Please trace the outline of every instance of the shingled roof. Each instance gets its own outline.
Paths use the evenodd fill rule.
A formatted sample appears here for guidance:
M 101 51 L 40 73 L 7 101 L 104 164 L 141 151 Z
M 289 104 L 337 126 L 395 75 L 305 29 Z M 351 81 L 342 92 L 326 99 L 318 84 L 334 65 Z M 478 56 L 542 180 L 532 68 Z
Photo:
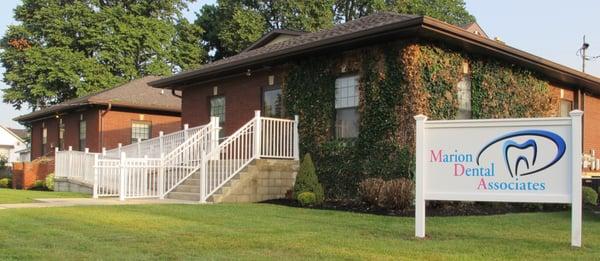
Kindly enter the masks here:
M 58 114 L 70 110 L 80 107 L 92 105 L 110 105 L 115 107 L 119 107 L 170 112 L 181 112 L 181 102 L 180 98 L 174 96 L 169 92 L 151 87 L 148 82 L 159 79 L 159 76 L 147 76 L 115 87 L 81 97 L 73 99 L 15 118 L 14 121 L 24 122 L 28 122 L 54 114 Z
M 440 40 L 460 47 L 470 52 L 500 59 L 534 70 L 542 74 L 550 80 L 565 83 L 591 93 L 600 94 L 600 78 L 595 77 L 517 49 L 500 42 L 489 39 L 476 35 L 461 28 L 430 17 L 400 14 L 388 12 L 382 12 L 337 25 L 332 28 L 312 33 L 303 34 L 285 41 L 242 52 L 236 55 L 207 64 L 195 70 L 183 72 L 173 76 L 150 82 L 152 86 L 162 88 L 181 89 L 197 85 L 204 81 L 209 81 L 239 73 L 255 68 L 281 63 L 307 55 L 343 50 L 342 48 L 372 45 L 395 39 L 414 37 Z

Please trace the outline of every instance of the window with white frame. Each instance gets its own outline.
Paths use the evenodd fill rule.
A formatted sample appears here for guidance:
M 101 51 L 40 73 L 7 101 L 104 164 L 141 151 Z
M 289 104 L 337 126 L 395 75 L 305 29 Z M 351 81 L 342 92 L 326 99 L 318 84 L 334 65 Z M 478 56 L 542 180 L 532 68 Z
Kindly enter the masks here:
M 42 155 L 45 155 L 47 152 L 47 141 L 48 141 L 47 137 L 48 131 L 47 133 L 47 128 L 43 122 L 42 131 L 42 144 L 41 149 Z
M 86 142 L 87 134 L 87 125 L 85 120 L 80 120 L 79 125 L 79 150 L 81 151 L 85 150 L 86 146 L 87 146 Z
M 134 143 L 138 141 L 138 139 L 142 141 L 145 140 L 150 139 L 151 133 L 151 123 L 147 121 L 132 121 L 132 126 L 131 131 L 132 129 L 132 136 L 131 134 L 132 139 L 132 143 Z
M 562 117 L 569 117 L 569 113 L 573 108 L 573 102 L 565 99 L 561 99 L 560 102 L 560 107 L 559 116 Z
M 358 111 L 359 99 L 359 77 L 355 75 L 351 76 L 347 76 L 336 79 L 335 84 L 335 102 L 336 116 L 335 127 L 336 137 L 341 138 L 351 138 L 358 137 L 359 127 L 359 115 Z
M 467 69 L 467 72 L 463 75 L 462 79 L 458 82 L 457 87 L 458 91 L 457 96 L 459 105 L 456 117 L 456 119 L 472 119 L 471 98 L 471 79 Z
M 226 109 L 225 98 L 224 96 L 215 96 L 210 98 L 210 113 L 211 117 L 219 117 L 219 121 L 220 123 L 224 123 L 226 119 L 225 116 L 226 116 L 225 109 Z
M 263 89 L 263 96 L 262 100 L 263 104 L 263 115 L 267 117 L 283 117 L 283 110 L 282 93 L 281 88 L 275 87 L 273 88 Z
M 59 136 L 58 145 L 59 149 L 63 150 L 64 149 L 64 145 L 65 125 L 62 118 L 60 119 L 59 120 L 59 131 L 58 129 Z

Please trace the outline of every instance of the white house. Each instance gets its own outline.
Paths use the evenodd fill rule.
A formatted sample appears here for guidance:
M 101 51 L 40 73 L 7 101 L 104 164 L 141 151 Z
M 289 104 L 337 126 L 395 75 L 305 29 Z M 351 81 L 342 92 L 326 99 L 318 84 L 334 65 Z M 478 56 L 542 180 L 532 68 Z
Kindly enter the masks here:
M 6 157 L 8 159 L 8 163 L 16 162 L 20 161 L 20 154 L 19 152 L 27 149 L 27 145 L 24 139 L 27 133 L 21 130 L 16 130 L 0 126 L 0 156 Z

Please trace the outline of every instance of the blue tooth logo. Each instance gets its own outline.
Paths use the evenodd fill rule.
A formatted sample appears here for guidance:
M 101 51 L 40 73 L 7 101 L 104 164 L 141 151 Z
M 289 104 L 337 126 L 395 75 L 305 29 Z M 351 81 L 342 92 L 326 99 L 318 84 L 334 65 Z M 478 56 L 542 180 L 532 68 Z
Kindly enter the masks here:
M 503 149 L 505 162 L 511 176 L 512 177 L 518 177 L 519 175 L 518 170 L 521 162 L 523 162 L 528 170 L 535 165 L 537 157 L 537 144 L 534 140 L 530 139 L 523 143 L 519 144 L 513 140 L 509 140 L 504 143 Z M 521 151 L 529 148 L 533 148 L 533 158 L 530 166 L 528 157 L 521 155 L 515 160 L 514 171 L 509 161 L 508 153 L 510 148 L 515 148 Z M 532 174 L 527 172 L 520 175 L 521 176 Z
M 560 136 L 552 132 L 543 130 L 523 130 L 509 133 L 496 139 L 484 146 L 477 156 L 476 163 L 480 166 L 480 157 L 488 148 L 497 143 L 506 140 L 503 146 L 503 154 L 505 162 L 511 176 L 511 177 L 515 177 L 529 175 L 542 171 L 550 167 L 560 160 L 566 151 L 566 143 Z M 530 139 L 521 144 L 509 139 L 521 136 L 534 136 L 548 139 L 556 145 L 556 153 L 553 159 L 547 164 L 538 168 L 534 168 L 536 164 L 537 159 L 538 145 L 534 139 Z M 522 151 L 532 147 L 533 151 L 533 156 L 531 160 L 523 155 L 519 155 L 514 162 L 514 168 L 511 167 L 508 151 L 513 148 Z M 521 164 L 525 164 L 527 171 L 518 174 L 519 167 Z

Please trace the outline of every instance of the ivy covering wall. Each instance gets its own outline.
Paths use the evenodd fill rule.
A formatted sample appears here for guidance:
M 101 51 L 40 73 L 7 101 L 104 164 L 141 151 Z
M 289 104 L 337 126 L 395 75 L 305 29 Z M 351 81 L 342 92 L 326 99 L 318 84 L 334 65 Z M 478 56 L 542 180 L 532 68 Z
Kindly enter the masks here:
M 551 94 L 549 84 L 530 71 L 492 59 L 469 55 L 439 43 L 407 41 L 402 41 L 343 53 L 300 60 L 289 64 L 283 87 L 284 102 L 288 115 L 298 114 L 300 118 L 299 132 L 301 153 L 312 153 L 319 177 L 329 198 L 345 198 L 354 196 L 359 182 L 365 178 L 378 177 L 389 179 L 400 177 L 412 177 L 414 170 L 414 115 L 425 114 L 431 119 L 454 119 L 458 109 L 458 82 L 464 77 L 463 64 L 470 65 L 472 118 L 532 117 L 553 116 L 557 109 L 557 102 Z M 360 100 L 359 104 L 360 122 L 358 138 L 341 140 L 334 138 L 335 108 L 335 78 L 347 74 L 358 74 L 360 78 Z

